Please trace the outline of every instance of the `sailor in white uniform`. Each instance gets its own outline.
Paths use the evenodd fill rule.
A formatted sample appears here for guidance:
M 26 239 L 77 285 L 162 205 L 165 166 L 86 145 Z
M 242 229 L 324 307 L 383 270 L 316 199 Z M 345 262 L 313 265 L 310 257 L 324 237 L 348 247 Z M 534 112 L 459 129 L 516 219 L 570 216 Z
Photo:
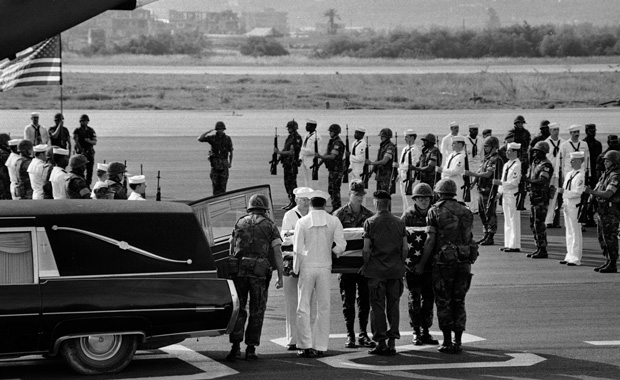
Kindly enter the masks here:
M 132 200 L 145 201 L 144 197 L 146 186 L 145 179 L 145 175 L 137 175 L 128 178 L 129 187 L 131 188 L 131 193 L 127 199 L 128 200 Z
M 463 192 L 464 181 L 463 176 L 465 172 L 465 168 L 466 152 L 464 151 L 465 145 L 465 138 L 459 135 L 452 138 L 452 146 L 453 152 L 448 156 L 443 158 L 443 167 L 437 167 L 436 171 L 442 174 L 442 179 L 450 179 L 454 181 L 457 187 L 457 193 L 455 199 L 458 201 L 463 202 Z
M 468 124 L 469 134 L 465 139 L 467 156 L 469 166 L 468 170 L 475 173 L 479 170 L 481 162 L 484 157 L 484 144 L 483 139 L 479 134 L 479 124 Z M 477 186 L 472 186 L 470 191 L 471 195 L 471 201 L 466 204 L 474 214 L 478 212 L 479 195 Z
M 350 152 L 350 158 L 349 156 L 350 164 L 349 169 L 351 170 L 350 174 L 349 181 L 360 179 L 362 174 L 365 161 L 365 155 L 367 147 L 364 137 L 366 130 L 362 127 L 356 127 L 354 133 L 355 142 L 354 142 Z
M 452 147 L 453 137 L 458 136 L 459 130 L 459 124 L 455 122 L 451 122 L 449 126 L 451 132 L 443 138 L 439 147 L 441 153 L 444 160 L 452 153 Z
M 319 181 L 312 181 L 312 171 L 311 166 L 313 165 L 315 154 L 315 140 L 317 143 L 318 151 L 320 151 L 320 147 L 321 137 L 316 130 L 317 126 L 317 122 L 312 120 L 307 120 L 306 125 L 306 130 L 308 133 L 303 140 L 300 152 L 300 156 L 301 164 L 300 168 L 304 181 L 304 186 L 308 188 L 311 184 L 315 189 L 319 187 Z
M 31 162 L 27 170 L 30 179 L 31 187 L 33 191 L 32 198 L 34 200 L 44 200 L 44 192 L 43 187 L 45 182 L 45 178 L 43 178 L 43 174 L 44 168 L 46 162 L 45 157 L 45 153 L 48 148 L 48 144 L 40 144 L 33 147 L 34 157 Z
M 569 172 L 564 180 L 563 187 L 557 190 L 562 194 L 564 205 L 563 211 L 566 229 L 566 241 L 567 253 L 564 259 L 559 263 L 571 266 L 581 265 L 581 261 L 583 245 L 581 225 L 578 221 L 578 213 L 579 209 L 577 205 L 581 202 L 581 196 L 585 187 L 585 182 L 584 173 L 581 167 L 585 158 L 584 152 L 570 152 L 570 163 L 573 169 Z
M 18 176 L 17 171 L 15 165 L 17 160 L 21 156 L 16 152 L 18 152 L 17 148 L 22 139 L 11 139 L 8 144 L 11 152 L 5 163 L 8 170 L 10 181 L 10 189 L 11 195 L 13 200 L 19 199 L 16 195 L 16 191 L 15 191 L 18 180 Z
M 521 163 L 518 157 L 521 147 L 520 143 L 508 143 L 506 153 L 508 161 L 504 164 L 502 172 L 502 178 L 493 180 L 494 184 L 499 186 L 498 193 L 502 194 L 503 203 L 502 205 L 504 216 L 504 247 L 499 249 L 506 252 L 520 252 L 521 242 L 521 234 L 520 213 L 517 209 L 516 200 L 519 185 L 521 178 Z
M 422 151 L 415 144 L 415 142 L 417 135 L 413 129 L 409 129 L 404 132 L 406 145 L 402 150 L 398 162 L 394 162 L 394 166 L 398 168 L 400 189 L 403 205 L 403 212 L 413 205 L 413 201 L 410 195 L 406 195 L 407 179 L 407 174 L 409 166 L 415 165 L 419 160 Z M 415 173 L 412 169 L 411 177 L 415 177 Z M 411 184 L 411 190 L 415 185 L 415 183 Z

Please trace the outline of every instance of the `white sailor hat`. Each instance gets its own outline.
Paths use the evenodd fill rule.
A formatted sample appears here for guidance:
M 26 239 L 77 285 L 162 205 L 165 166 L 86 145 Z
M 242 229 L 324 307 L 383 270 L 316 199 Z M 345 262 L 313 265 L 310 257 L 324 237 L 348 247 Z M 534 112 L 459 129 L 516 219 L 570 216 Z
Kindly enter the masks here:
M 131 184 L 138 184 L 145 183 L 145 176 L 143 175 L 137 175 L 128 178 L 128 183 Z
M 306 125 L 317 126 L 317 122 L 315 120 L 307 119 L 306 121 Z
M 98 163 L 97 164 L 97 170 L 106 171 L 107 171 L 109 165 L 108 164 Z
M 459 125 L 458 123 L 453 121 L 452 123 L 451 121 L 449 125 L 451 129 L 453 127 L 458 127 Z
M 453 144 L 455 142 L 460 142 L 465 143 L 465 138 L 463 136 L 457 135 L 458 136 L 453 136 L 452 139 Z
M 577 124 L 573 125 L 572 125 L 568 127 L 568 131 L 570 132 L 575 131 L 580 131 L 582 126 L 580 125 L 575 125 Z
M 45 151 L 49 148 L 47 144 L 40 144 L 33 147 L 33 151 L 36 153 L 38 153 L 47 152 Z
M 404 135 L 406 136 L 417 135 L 417 133 L 412 129 L 406 129 L 408 130 L 404 131 Z
M 576 152 L 571 152 L 569 156 L 570 156 L 570 159 L 584 159 L 585 157 L 585 153 L 582 151 L 578 151 Z
M 53 149 L 53 154 L 64 155 L 69 155 L 69 151 L 66 149 L 55 147 Z
M 355 129 L 355 133 L 356 132 L 366 133 L 366 129 L 362 127 L 356 127 Z
M 10 141 L 9 139 L 8 145 L 11 146 L 18 146 L 21 140 L 22 139 L 11 139 Z
M 40 115 L 40 113 L 38 112 L 31 112 L 31 117 L 39 117 Z
M 555 122 L 551 123 L 548 126 L 550 130 L 553 129 L 558 129 L 560 128 L 560 124 Z
M 508 144 L 507 149 L 516 150 L 520 150 L 521 148 L 521 144 L 519 143 L 515 143 L 513 142 Z
M 293 190 L 293 194 L 300 198 L 309 198 L 309 195 L 314 191 L 312 188 L 308 187 L 298 187 Z
M 308 197 L 312 199 L 313 198 L 321 198 L 327 200 L 330 198 L 330 195 L 324 191 L 320 190 L 316 190 L 308 194 Z
M 479 129 L 480 125 L 477 123 L 473 123 L 468 125 L 468 129 Z

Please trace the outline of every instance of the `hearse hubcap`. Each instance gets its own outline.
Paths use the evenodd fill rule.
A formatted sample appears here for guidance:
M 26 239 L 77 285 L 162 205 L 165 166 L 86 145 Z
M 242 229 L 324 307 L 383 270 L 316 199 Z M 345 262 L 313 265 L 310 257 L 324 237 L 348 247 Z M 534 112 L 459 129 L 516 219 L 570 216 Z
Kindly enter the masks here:
M 120 349 L 122 341 L 122 335 L 101 335 L 99 336 L 91 336 L 80 338 L 80 345 L 85 355 L 92 360 L 100 361 L 112 358 Z

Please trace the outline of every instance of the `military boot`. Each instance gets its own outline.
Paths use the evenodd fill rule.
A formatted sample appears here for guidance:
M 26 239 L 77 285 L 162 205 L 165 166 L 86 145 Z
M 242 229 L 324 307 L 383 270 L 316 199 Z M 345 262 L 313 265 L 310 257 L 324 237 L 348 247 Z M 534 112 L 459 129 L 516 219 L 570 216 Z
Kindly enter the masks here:
M 256 353 L 256 347 L 253 345 L 248 345 L 245 352 L 245 359 L 248 360 L 257 360 L 258 358 L 257 354 Z
M 540 247 L 537 247 L 537 250 L 532 253 L 530 253 L 526 254 L 526 257 L 531 258 L 535 255 L 537 255 L 540 251 Z
M 485 241 L 480 242 L 480 245 L 484 245 L 485 246 L 490 245 L 494 245 L 494 233 L 489 233 Z
M 610 260 L 606 260 L 606 262 L 600 266 L 594 268 L 594 271 L 598 272 L 602 269 L 606 267 L 610 262 Z
M 356 346 L 355 339 L 356 341 L 355 334 L 355 333 L 351 331 L 349 331 L 347 335 L 347 342 L 346 340 L 345 347 L 348 348 L 355 348 Z
M 546 248 L 544 247 L 540 247 L 538 253 L 531 256 L 532 259 L 537 259 L 548 258 L 548 254 Z
M 488 239 L 489 233 L 485 233 L 483 238 L 479 239 L 477 242 L 477 243 L 482 245 L 482 243 L 486 241 Z
M 412 342 L 414 345 L 419 346 L 423 345 L 422 333 L 421 332 L 420 327 L 414 327 L 413 337 Z
M 233 343 L 232 346 L 231 350 L 227 356 L 226 357 L 226 361 L 234 361 L 239 357 L 241 356 L 240 347 L 240 343 Z
M 365 331 L 361 331 L 358 337 L 358 344 L 363 347 L 375 348 L 376 344 L 376 343 L 370 339 Z
M 599 270 L 599 273 L 617 273 L 617 268 L 616 261 L 614 260 L 610 260 L 609 264 Z
M 422 341 L 424 344 L 437 345 L 439 344 L 438 340 L 434 339 L 432 335 L 430 333 L 428 329 L 429 328 L 424 328 L 422 332 Z

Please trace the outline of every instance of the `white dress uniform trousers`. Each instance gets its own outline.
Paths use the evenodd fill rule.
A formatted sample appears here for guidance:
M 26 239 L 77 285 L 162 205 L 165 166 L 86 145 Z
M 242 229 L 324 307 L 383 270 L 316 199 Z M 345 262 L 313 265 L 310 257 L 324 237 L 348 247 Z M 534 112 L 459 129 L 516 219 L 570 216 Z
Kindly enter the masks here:
M 399 160 L 399 184 L 403 205 L 403 212 L 413 205 L 413 201 L 410 195 L 406 195 L 406 183 L 408 167 L 409 163 L 415 165 L 419 160 L 421 153 L 420 149 L 414 145 L 409 146 L 405 146 L 402 151 Z M 416 173 L 412 172 L 412 177 Z M 415 186 L 417 182 L 412 185 L 412 187 Z
M 508 161 L 504 164 L 502 174 L 502 185 L 498 188 L 498 192 L 502 194 L 503 203 L 502 207 L 504 215 L 504 247 L 509 248 L 518 249 L 522 248 L 520 242 L 521 236 L 520 211 L 517 210 L 516 203 L 516 198 L 518 191 L 518 187 L 521 177 L 521 162 L 517 159 Z
M 563 211 L 566 229 L 566 241 L 567 253 L 564 260 L 577 265 L 581 265 L 583 243 L 581 226 L 578 222 L 578 205 L 581 199 L 585 184 L 583 170 L 573 170 L 567 174 L 563 187 L 564 188 L 563 197 L 564 204 Z
M 305 187 L 310 187 L 314 189 L 320 189 L 319 181 L 312 181 L 312 169 L 309 168 L 313 165 L 314 156 L 315 152 L 315 140 L 318 141 L 320 153 L 320 148 L 321 137 L 316 131 L 308 134 L 304 139 L 300 151 L 301 166 L 300 167 Z
M 350 162 L 350 167 L 351 171 L 349 174 L 349 181 L 360 179 L 362 174 L 365 160 L 365 154 L 367 146 L 365 141 L 362 139 L 355 141 L 351 149 Z
M 454 181 L 456 185 L 457 189 L 457 193 L 455 199 L 461 202 L 463 201 L 463 190 L 462 188 L 464 185 L 463 175 L 465 170 L 464 163 L 465 165 L 465 151 L 455 152 L 457 151 L 451 153 L 449 157 L 444 158 L 444 162 L 442 174 L 442 179 L 448 178 Z
M 481 162 L 484 156 L 484 143 L 482 138 L 478 135 L 474 140 L 469 136 L 465 139 L 466 143 L 466 150 L 469 158 L 468 162 L 470 171 L 476 173 L 481 165 Z M 471 202 L 468 202 L 467 205 L 473 213 L 478 212 L 479 194 L 477 186 L 472 186 L 470 191 L 471 195 Z M 471 176 L 470 181 L 472 181 L 475 179 Z
M 10 190 L 13 201 L 19 199 L 16 195 L 15 188 L 16 190 L 16 185 L 18 181 L 18 176 L 15 165 L 17 160 L 20 156 L 17 154 L 12 152 L 7 159 L 5 164 L 8 170 L 10 181 Z

